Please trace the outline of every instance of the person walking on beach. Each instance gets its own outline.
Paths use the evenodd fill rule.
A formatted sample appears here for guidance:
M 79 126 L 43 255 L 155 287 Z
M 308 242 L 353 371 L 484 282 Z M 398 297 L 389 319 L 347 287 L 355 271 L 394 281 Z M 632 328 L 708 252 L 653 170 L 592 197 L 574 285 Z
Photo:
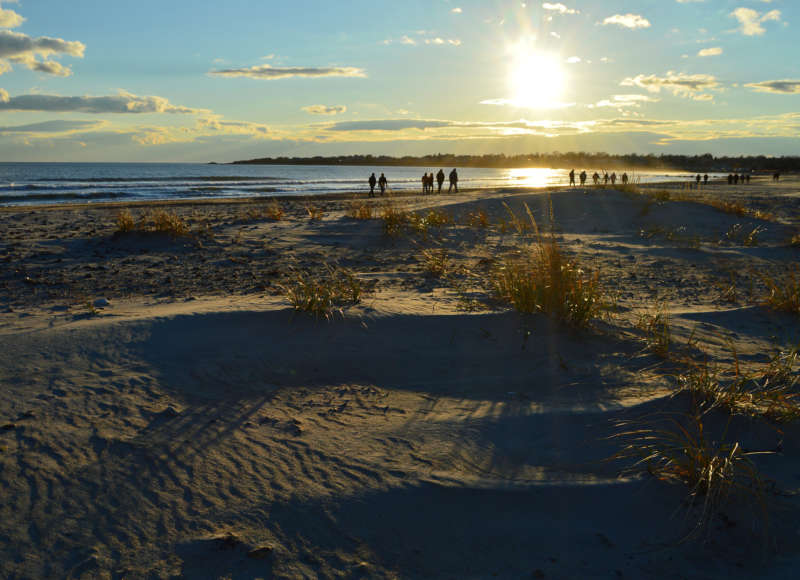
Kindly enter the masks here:
M 580 183 L 582 187 L 584 186 L 587 178 L 587 175 L 585 171 L 582 171 L 579 177 L 580 179 Z
M 627 185 L 629 180 L 629 178 L 626 172 L 625 171 L 622 175 L 621 180 L 622 178 L 622 183 L 623 185 Z
M 449 175 L 449 188 L 448 192 L 451 192 L 455 187 L 455 192 L 458 193 L 458 177 L 457 170 L 454 168 Z
M 378 180 L 378 184 L 380 188 L 381 192 L 381 195 L 384 195 L 385 193 L 386 188 L 388 184 L 388 181 L 383 173 L 381 173 L 381 175 L 379 179 Z
M 604 183 L 604 185 L 607 185 L 609 181 L 609 177 L 608 173 L 604 171 L 603 179 Z
M 596 172 L 595 171 L 592 177 L 594 185 L 597 186 L 599 183 L 600 177 L 598 173 Z
M 370 197 L 374 197 L 375 193 L 374 194 L 374 189 L 377 181 L 374 172 L 373 172 L 369 178 L 368 181 L 370 188 Z
M 696 183 L 699 190 L 699 188 L 701 180 L 701 176 L 702 175 L 698 174 L 696 176 Z
M 569 184 L 570 186 L 574 186 L 576 185 L 575 178 L 575 172 L 573 168 L 569 173 L 569 178 L 570 180 Z
M 422 193 L 425 194 L 428 192 L 428 174 L 424 173 L 421 180 L 422 182 Z
M 614 184 L 615 185 L 617 177 L 615 172 L 612 172 L 610 179 L 613 187 Z
M 709 178 L 708 174 L 704 174 L 703 179 L 704 185 L 707 185 L 708 183 Z
M 438 193 L 441 194 L 442 187 L 445 179 L 445 175 L 443 170 L 440 167 L 440 169 L 436 175 L 436 179 L 438 184 Z

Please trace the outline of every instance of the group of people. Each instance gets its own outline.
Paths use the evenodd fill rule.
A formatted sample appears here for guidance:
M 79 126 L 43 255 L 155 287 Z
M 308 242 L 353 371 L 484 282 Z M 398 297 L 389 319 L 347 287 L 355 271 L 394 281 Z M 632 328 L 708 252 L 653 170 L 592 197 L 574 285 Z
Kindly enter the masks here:
M 594 185 L 598 185 L 602 179 L 604 185 L 606 185 L 610 182 L 614 186 L 618 178 L 614 171 L 610 175 L 605 171 L 602 177 L 595 171 L 592 177 Z M 588 176 L 585 170 L 579 174 L 580 185 L 584 187 Z M 575 171 L 571 170 L 569 174 L 570 186 L 576 186 Z M 621 175 L 621 181 L 623 185 L 627 184 L 629 182 L 629 178 L 626 172 Z
M 438 183 L 438 193 L 441 193 L 445 177 L 444 171 L 441 168 L 435 176 L 432 171 L 430 174 L 426 173 L 422 176 L 422 189 L 423 193 L 433 193 L 434 187 L 434 182 Z M 368 182 L 370 189 L 369 197 L 374 197 L 376 184 L 380 187 L 380 195 L 384 195 L 388 186 L 388 181 L 383 172 L 377 180 L 373 172 L 369 177 Z M 458 194 L 458 174 L 455 168 L 449 173 L 449 186 L 448 193 L 454 190 Z
M 748 185 L 750 182 L 750 174 L 729 174 L 727 177 L 727 181 L 729 185 L 733 184 L 734 185 L 741 183 L 743 184 L 747 183 Z

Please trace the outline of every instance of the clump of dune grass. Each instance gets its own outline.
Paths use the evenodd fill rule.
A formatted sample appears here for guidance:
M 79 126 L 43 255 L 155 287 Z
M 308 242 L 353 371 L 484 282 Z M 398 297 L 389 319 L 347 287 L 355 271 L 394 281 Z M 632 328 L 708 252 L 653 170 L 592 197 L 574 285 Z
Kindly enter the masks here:
M 401 234 L 410 220 L 410 213 L 407 209 L 400 208 L 392 204 L 385 204 L 381 211 L 381 218 L 383 225 L 383 230 L 385 234 L 391 237 L 395 237 Z
M 345 307 L 358 304 L 367 289 L 365 282 L 359 278 L 349 269 L 337 267 L 328 267 L 324 271 L 316 273 L 307 271 L 300 271 L 295 273 L 290 282 L 282 286 L 283 293 L 296 311 L 309 313 L 318 318 L 331 319 L 334 314 L 338 313 L 343 315 Z
M 797 315 L 800 315 L 800 274 L 798 269 L 788 271 L 785 275 L 772 276 L 762 275 L 762 280 L 766 286 L 769 294 L 765 301 L 765 305 L 769 308 L 781 312 L 785 312 Z
M 269 203 L 265 206 L 264 213 L 265 217 L 271 220 L 276 221 L 281 221 L 284 216 L 284 211 L 279 202 L 274 200 Z
M 407 232 L 414 232 L 420 234 L 427 235 L 430 229 L 445 226 L 453 223 L 453 216 L 444 211 L 433 209 L 426 212 L 414 212 L 396 206 L 392 204 L 386 204 L 382 209 L 380 217 L 383 223 L 384 234 L 395 237 Z
M 707 432 L 702 413 L 696 412 L 691 414 L 650 417 L 647 421 L 625 422 L 618 424 L 620 431 L 618 435 L 626 444 L 616 457 L 633 461 L 632 465 L 624 470 L 626 474 L 645 473 L 665 482 L 681 484 L 687 487 L 690 506 L 700 504 L 700 510 L 695 527 L 688 536 L 692 537 L 704 532 L 711 521 L 729 501 L 745 502 L 760 509 L 762 519 L 766 524 L 767 516 L 764 507 L 764 486 L 760 473 L 752 460 L 752 456 L 766 452 L 746 452 L 739 442 L 727 440 L 727 429 L 718 437 L 712 437 Z
M 306 204 L 304 207 L 310 221 L 318 221 L 324 218 L 324 210 L 312 204 Z
M 466 225 L 477 228 L 487 228 L 489 225 L 489 219 L 487 214 L 483 209 L 478 209 L 467 214 L 465 220 Z
M 368 220 L 373 219 L 373 206 L 369 204 L 356 202 L 356 203 L 351 204 L 347 211 L 348 217 L 358 220 Z
M 795 233 L 789 237 L 787 244 L 788 246 L 796 248 L 800 248 L 800 233 Z
M 637 327 L 644 332 L 644 339 L 648 349 L 659 356 L 665 358 L 669 357 L 672 340 L 671 335 L 669 314 L 663 306 L 651 312 L 647 312 L 640 315 L 637 323 Z
M 726 372 L 706 361 L 700 364 L 692 365 L 688 371 L 678 377 L 679 390 L 691 393 L 702 409 L 707 410 L 721 408 L 731 415 L 742 415 L 754 417 L 761 417 L 780 422 L 786 422 L 800 419 L 800 394 L 797 390 L 798 380 L 798 351 L 794 350 L 780 352 L 760 368 L 749 373 L 741 372 L 735 349 L 733 370 Z
M 450 269 L 450 259 L 446 249 L 438 248 L 432 249 L 424 249 L 420 251 L 420 259 L 424 272 L 428 275 L 433 277 L 440 278 L 448 273 Z
M 490 272 L 489 281 L 493 297 L 500 301 L 509 304 L 522 313 L 545 313 L 575 327 L 586 327 L 607 308 L 604 292 L 600 284 L 598 274 L 588 275 L 576 261 L 566 257 L 553 234 L 546 238 L 542 236 L 530 209 L 525 205 L 532 228 L 536 235 L 536 242 L 513 255 L 506 257 Z M 523 232 L 520 222 L 514 227 Z
M 430 209 L 428 212 L 417 214 L 417 220 L 423 222 L 426 230 L 429 227 L 440 227 L 452 224 L 454 221 L 452 215 L 443 210 L 435 209 Z
M 166 234 L 175 237 L 187 236 L 190 232 L 189 226 L 185 219 L 177 214 L 161 209 L 157 209 L 141 215 L 137 220 L 128 210 L 123 210 L 116 215 L 117 232 L 126 233 L 132 232 Z

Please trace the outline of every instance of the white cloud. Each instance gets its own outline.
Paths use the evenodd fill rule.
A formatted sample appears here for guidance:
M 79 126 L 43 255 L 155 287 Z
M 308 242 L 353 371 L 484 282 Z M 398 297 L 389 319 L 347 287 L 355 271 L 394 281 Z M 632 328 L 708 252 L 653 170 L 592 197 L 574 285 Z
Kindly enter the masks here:
M 340 77 L 363 78 L 367 76 L 363 69 L 354 67 L 274 67 L 267 64 L 243 68 L 233 68 L 210 71 L 208 75 L 227 77 L 241 77 L 270 80 L 294 77 Z
M 740 25 L 739 30 L 744 36 L 759 36 L 765 34 L 765 29 L 761 24 L 771 21 L 781 21 L 781 12 L 778 10 L 773 10 L 766 13 L 762 14 L 750 8 L 739 7 L 730 14 L 731 17 L 736 18 Z
M 581 62 L 581 58 L 577 56 L 572 56 L 567 59 L 566 62 L 570 64 L 576 64 Z
M 659 102 L 660 99 L 646 95 L 636 94 L 622 94 L 618 95 L 615 95 L 610 99 L 601 100 L 593 105 L 589 105 L 589 108 L 602 108 L 607 107 L 620 109 L 629 108 L 639 108 L 642 103 L 653 102 Z
M 566 6 L 562 3 L 553 3 L 545 2 L 541 5 L 543 9 L 556 12 L 560 14 L 578 14 L 581 12 L 576 9 L 571 9 Z
M 32 70 L 58 76 L 68 76 L 72 73 L 70 68 L 47 58 L 63 54 L 80 58 L 84 57 L 85 45 L 77 41 L 67 41 L 58 38 L 42 37 L 31 37 L 25 34 L 8 30 L 0 30 L 0 74 L 11 71 L 12 67 L 9 62 L 22 64 Z M 37 60 L 38 56 L 46 60 Z
M 452 9 L 451 12 L 456 14 L 460 14 L 463 12 L 462 8 L 458 7 L 456 7 Z
M 17 27 L 23 23 L 25 19 L 13 10 L 4 9 L 0 6 L 0 28 L 13 28 Z
M 640 15 L 627 13 L 629 14 L 618 14 L 608 17 L 603 20 L 602 25 L 617 25 L 621 27 L 632 29 L 648 28 L 652 25 L 647 19 Z
M 340 114 L 346 112 L 347 109 L 346 106 L 314 105 L 310 105 L 308 106 L 302 107 L 302 110 L 306 112 L 311 114 L 332 115 Z
M 711 48 L 706 48 L 699 51 L 697 56 L 701 57 L 716 56 L 723 54 L 723 49 L 720 47 L 709 47 Z

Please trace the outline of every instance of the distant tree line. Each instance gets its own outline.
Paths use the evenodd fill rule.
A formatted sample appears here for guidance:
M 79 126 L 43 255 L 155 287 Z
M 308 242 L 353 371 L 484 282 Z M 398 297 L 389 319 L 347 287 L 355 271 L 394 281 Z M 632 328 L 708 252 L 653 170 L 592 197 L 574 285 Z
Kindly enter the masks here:
M 645 155 L 635 154 L 615 155 L 604 153 L 572 152 L 554 152 L 545 154 L 508 155 L 502 154 L 468 155 L 440 154 L 396 157 L 381 155 L 363 155 L 262 158 L 232 162 L 236 164 L 308 165 L 336 165 L 450 167 L 513 168 L 519 167 L 590 168 L 616 168 L 675 169 L 696 172 L 763 171 L 800 171 L 800 156 L 785 156 L 777 157 L 763 156 L 716 157 L 711 154 L 697 155 L 649 154 Z

